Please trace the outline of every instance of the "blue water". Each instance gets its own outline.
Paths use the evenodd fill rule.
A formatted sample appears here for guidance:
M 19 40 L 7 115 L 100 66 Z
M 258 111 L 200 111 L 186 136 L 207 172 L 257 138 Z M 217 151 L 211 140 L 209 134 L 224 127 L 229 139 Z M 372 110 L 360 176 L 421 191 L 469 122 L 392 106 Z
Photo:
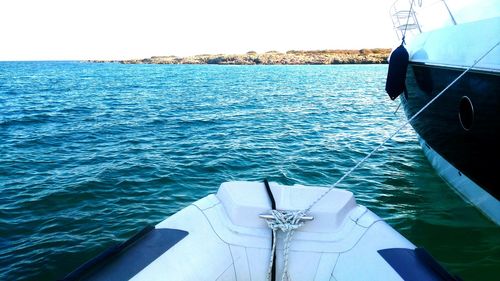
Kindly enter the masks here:
M 217 190 L 221 182 L 232 180 L 261 180 L 265 178 L 285 184 L 330 185 L 396 128 L 405 119 L 401 111 L 393 115 L 398 103 L 390 102 L 384 91 L 386 66 L 374 65 L 312 66 L 123 65 L 68 62 L 2 62 L 0 70 L 0 280 L 51 280 L 60 278 L 80 264 L 114 243 L 124 240 L 147 224 L 155 224 L 191 202 Z M 354 192 L 359 202 L 367 206 L 416 244 L 425 248 L 452 272 L 467 280 L 497 280 L 500 275 L 500 229 L 483 217 L 476 209 L 465 203 L 437 176 L 424 157 L 412 128 L 406 128 L 340 186 Z

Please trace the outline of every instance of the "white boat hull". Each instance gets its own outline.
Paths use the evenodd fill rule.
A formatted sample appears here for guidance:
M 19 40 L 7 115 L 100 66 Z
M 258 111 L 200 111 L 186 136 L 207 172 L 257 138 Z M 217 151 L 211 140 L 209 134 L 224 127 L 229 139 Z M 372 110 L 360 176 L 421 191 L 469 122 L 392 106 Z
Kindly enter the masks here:
M 271 232 L 266 223 L 259 215 L 270 212 L 270 202 L 263 183 L 255 182 L 231 182 L 222 184 L 217 194 L 213 194 L 199 200 L 158 224 L 145 237 L 132 244 L 110 262 L 88 273 L 85 267 L 77 274 L 70 275 L 68 280 L 77 280 L 83 274 L 87 280 L 163 280 L 178 281 L 267 280 L 272 245 Z M 288 271 L 291 280 L 432 280 L 433 271 L 425 266 L 426 257 L 421 258 L 414 245 L 368 209 L 357 204 L 351 192 L 334 189 L 311 209 L 308 215 L 314 217 L 295 232 L 289 248 Z M 285 186 L 271 183 L 270 187 L 279 210 L 303 210 L 327 189 L 319 187 Z M 284 269 L 283 246 L 283 233 L 278 233 L 277 240 L 276 280 L 280 280 Z

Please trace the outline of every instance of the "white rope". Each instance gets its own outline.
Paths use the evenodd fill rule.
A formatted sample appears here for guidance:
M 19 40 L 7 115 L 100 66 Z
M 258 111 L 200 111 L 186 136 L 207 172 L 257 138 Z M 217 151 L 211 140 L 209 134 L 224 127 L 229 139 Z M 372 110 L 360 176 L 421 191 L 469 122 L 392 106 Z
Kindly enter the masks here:
M 425 105 L 421 109 L 405 122 L 395 131 L 388 137 L 384 140 L 368 154 L 338 180 L 326 191 L 310 204 L 310 206 L 304 210 L 304 214 L 309 212 L 313 206 L 319 202 L 322 199 L 330 192 L 341 182 L 362 164 L 384 145 L 386 143 L 390 140 L 405 127 L 417 117 L 437 99 L 449 89 L 453 85 L 467 73 L 500 44 L 500 41 L 499 41 L 479 58 L 469 67 L 464 71 L 446 87 Z
M 288 264 L 290 244 L 294 231 L 304 224 L 301 219 L 304 215 L 310 211 L 312 207 L 322 199 L 355 170 L 398 133 L 418 116 L 453 85 L 475 66 L 485 57 L 500 44 L 500 41 L 499 41 L 448 85 L 416 113 L 393 132 L 390 136 L 385 139 L 346 173 L 340 178 L 328 189 L 322 194 L 305 209 L 302 211 L 285 211 L 271 210 L 272 217 L 274 218 L 266 220 L 268 226 L 272 229 L 273 235 L 271 254 L 267 275 L 267 280 L 271 280 L 272 276 L 272 268 L 274 260 L 274 256 L 276 251 L 276 239 L 278 231 L 279 230 L 286 234 L 284 241 L 284 267 L 281 281 L 291 280 L 288 271 Z
M 412 16 L 411 14 L 413 9 L 414 1 L 415 0 L 412 0 L 410 5 L 410 9 L 408 13 L 408 15 L 405 26 L 404 32 L 402 32 L 402 44 L 406 43 L 405 42 L 405 38 L 409 22 L 410 17 Z
M 291 240 L 293 236 L 295 230 L 302 226 L 304 224 L 301 220 L 305 213 L 302 211 L 287 211 L 271 210 L 271 214 L 274 218 L 266 220 L 269 227 L 273 232 L 273 239 L 271 252 L 271 256 L 268 268 L 267 276 L 267 280 L 271 280 L 272 276 L 272 267 L 274 262 L 274 258 L 276 250 L 276 239 L 278 231 L 279 230 L 286 234 L 284 241 L 283 252 L 284 250 L 284 267 L 282 277 L 280 281 L 291 280 L 288 271 L 288 265 L 290 245 Z

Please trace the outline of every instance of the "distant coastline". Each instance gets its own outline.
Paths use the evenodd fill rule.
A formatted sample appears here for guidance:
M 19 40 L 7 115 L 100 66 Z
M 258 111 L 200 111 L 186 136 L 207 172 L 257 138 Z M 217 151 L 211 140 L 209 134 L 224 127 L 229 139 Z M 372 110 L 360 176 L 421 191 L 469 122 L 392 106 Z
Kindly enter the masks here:
M 87 62 L 100 63 L 144 64 L 207 64 L 230 65 L 317 65 L 340 64 L 385 64 L 392 49 L 377 48 L 375 49 L 347 50 L 330 50 L 302 51 L 292 50 L 284 53 L 275 51 L 271 51 L 263 53 L 259 53 L 252 51 L 242 54 L 234 54 L 228 55 L 224 54 L 210 55 L 208 54 L 183 57 L 171 56 L 155 56 L 150 58 L 122 60 L 90 60 Z

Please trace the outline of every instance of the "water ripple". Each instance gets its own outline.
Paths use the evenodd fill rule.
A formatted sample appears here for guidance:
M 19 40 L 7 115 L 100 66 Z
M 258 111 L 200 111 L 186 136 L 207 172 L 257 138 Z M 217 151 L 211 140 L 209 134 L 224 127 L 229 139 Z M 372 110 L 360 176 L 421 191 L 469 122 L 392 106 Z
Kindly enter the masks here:
M 383 90 L 386 66 L 180 66 L 97 64 L 66 62 L 0 63 L 0 187 L 2 194 L 0 205 L 0 280 L 55 280 L 115 242 L 122 241 L 147 224 L 156 223 L 193 201 L 217 190 L 220 183 L 230 180 L 261 180 L 265 178 L 282 183 L 329 186 L 387 136 L 404 118 L 401 113 L 393 114 L 397 104 L 389 102 Z M 425 247 L 451 270 L 465 279 L 488 280 L 498 277 L 500 231 L 471 207 L 466 204 L 437 177 L 422 154 L 412 130 L 407 127 L 340 186 L 355 193 L 359 202 L 367 206 L 418 245 Z

